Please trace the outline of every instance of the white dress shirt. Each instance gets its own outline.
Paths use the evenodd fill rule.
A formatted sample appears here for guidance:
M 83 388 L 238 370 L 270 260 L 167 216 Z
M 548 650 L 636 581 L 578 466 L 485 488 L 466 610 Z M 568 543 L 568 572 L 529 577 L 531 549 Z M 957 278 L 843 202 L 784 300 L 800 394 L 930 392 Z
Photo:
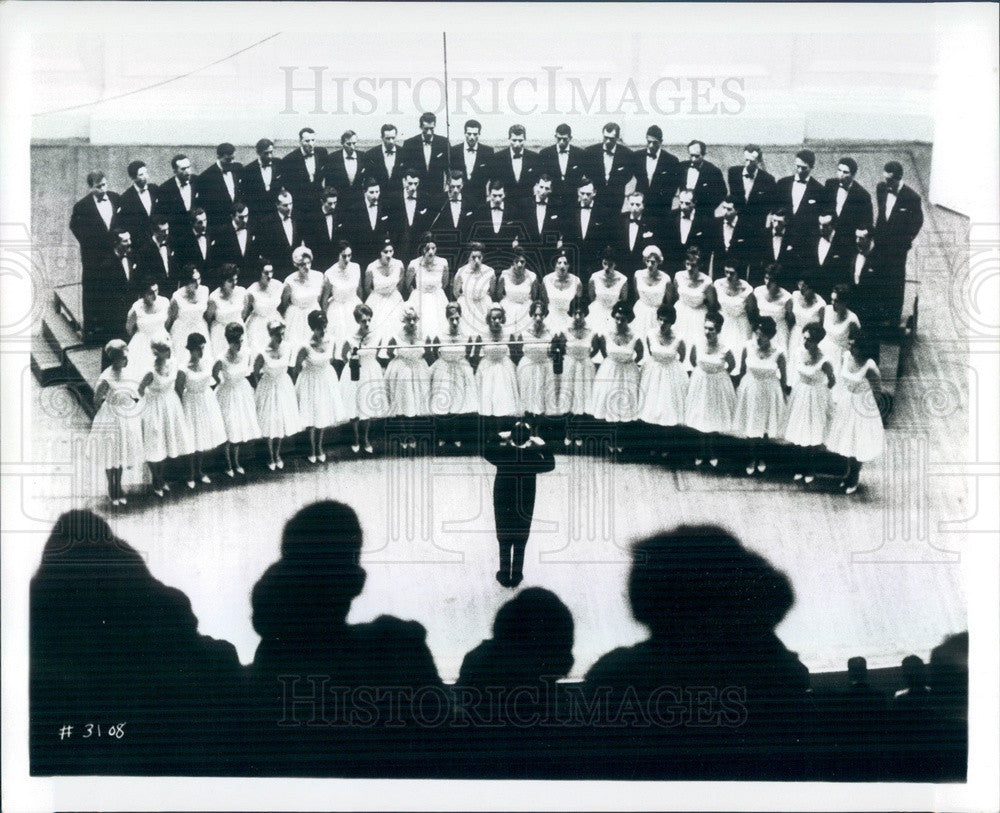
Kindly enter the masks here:
M 192 188 L 190 182 L 183 184 L 178 180 L 177 183 L 185 210 L 190 211 L 192 207 Z
M 503 218 L 503 208 L 495 209 L 497 208 L 491 208 L 491 219 L 494 233 L 499 233 L 501 229 Z
M 685 188 L 690 189 L 694 189 L 697 185 L 700 174 L 700 169 L 690 166 L 689 165 L 686 175 L 686 184 Z
M 849 190 L 841 185 L 838 185 L 836 197 L 836 213 L 839 217 L 846 202 Z
M 629 224 L 629 246 L 630 250 L 634 249 L 638 238 L 640 225 L 639 222 L 630 219 Z
M 220 169 L 222 172 L 222 177 L 226 186 L 229 197 L 231 201 L 235 199 L 235 188 L 234 177 L 232 171 L 224 168 L 219 164 Z
M 614 149 L 610 152 L 604 149 L 603 156 L 603 161 L 605 180 L 609 180 L 613 165 L 614 159 Z
M 471 148 L 465 147 L 463 152 L 465 168 L 467 177 L 471 177 L 473 172 L 477 155 L 477 148 Z
M 433 143 L 422 142 L 423 155 L 426 169 L 429 169 L 432 155 L 432 151 Z
M 138 186 L 135 187 L 140 201 L 146 211 L 147 215 L 151 214 L 152 202 L 148 186 L 148 185 L 140 189 Z
M 865 254 L 858 253 L 856 256 L 855 262 L 854 281 L 856 285 L 859 284 L 864 266 L 868 258 Z
M 245 256 L 246 254 L 247 235 L 248 233 L 246 229 L 237 229 L 236 234 L 241 256 Z
M 168 252 L 169 250 L 166 243 L 162 244 L 157 243 L 158 251 L 163 267 L 164 271 L 169 271 L 169 256 Z
M 580 206 L 581 216 L 581 237 L 586 238 L 589 228 L 589 223 L 591 218 L 592 210 L 591 208 Z
M 888 220 L 892 212 L 897 201 L 897 194 L 887 190 L 885 205 L 885 218 Z M 903 187 L 900 184 L 900 189 Z
M 564 151 L 557 149 L 557 157 L 558 165 L 560 170 L 561 178 L 565 181 L 568 167 L 568 159 L 569 153 L 568 149 Z
M 831 240 L 820 235 L 818 246 L 818 258 L 820 266 L 824 264 L 831 247 Z
M 515 181 L 520 182 L 520 180 L 523 164 L 523 151 L 521 155 L 514 155 L 513 150 L 511 153 L 511 160 Z
M 327 213 L 325 216 L 326 227 L 327 229 L 328 239 L 332 240 L 334 227 L 334 217 L 333 213 Z
M 293 225 L 290 217 L 282 218 L 282 228 L 289 246 L 293 246 Z
M 756 174 L 752 177 L 744 171 L 742 177 L 745 200 L 749 200 L 756 178 Z
M 207 239 L 206 235 L 195 236 L 203 260 L 207 258 Z
M 686 245 L 693 223 L 693 213 L 691 217 L 686 217 L 682 215 L 680 219 L 680 236 L 682 245 Z
M 779 235 L 772 232 L 772 251 L 774 260 L 778 260 L 780 258 L 784 236 L 784 234 Z
M 350 183 L 353 185 L 357 172 L 358 163 L 356 154 L 349 156 L 344 152 L 343 157 L 345 173 Z
M 377 204 L 369 204 L 367 207 L 367 211 L 372 232 L 376 229 L 376 225 L 378 216 L 378 205 Z
M 457 227 L 460 222 L 461 214 L 461 199 L 454 201 L 449 201 L 453 222 Z
M 128 255 L 126 255 L 121 258 L 121 261 L 126 280 L 130 281 L 131 275 L 131 264 Z
M 416 197 L 405 196 L 404 203 L 408 225 L 413 226 L 416 204 Z
M 383 146 L 382 150 L 384 163 L 386 168 L 387 176 L 391 178 L 396 160 L 396 153 L 395 149 L 392 153 L 387 153 Z
M 114 212 L 112 203 L 110 199 L 106 197 L 102 201 L 95 198 L 95 203 L 100 214 L 105 224 L 106 228 L 110 229 Z
M 806 191 L 808 183 L 797 178 L 793 180 L 792 191 L 793 213 L 797 213 L 799 207 Z
M 263 183 L 266 191 L 270 191 L 273 174 L 273 167 L 270 165 L 266 166 L 261 166 L 260 169 Z
M 536 202 L 536 220 L 539 234 L 542 233 L 547 211 L 547 204 L 545 203 Z
M 731 224 L 725 219 L 723 219 L 723 230 L 724 244 L 727 251 L 729 250 L 735 231 L 736 220 Z
M 316 170 L 316 159 L 315 153 L 304 157 L 306 171 L 307 171 L 310 183 L 314 181 Z
M 650 156 L 647 150 L 646 157 L 646 171 L 648 183 L 651 186 L 653 178 L 659 158 L 659 152 L 657 152 L 656 156 Z

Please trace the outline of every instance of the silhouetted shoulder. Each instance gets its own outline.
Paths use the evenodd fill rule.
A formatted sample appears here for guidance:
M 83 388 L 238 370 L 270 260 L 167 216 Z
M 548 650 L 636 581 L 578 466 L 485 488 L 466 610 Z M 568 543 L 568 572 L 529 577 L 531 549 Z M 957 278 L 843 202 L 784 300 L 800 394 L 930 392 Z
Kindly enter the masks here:
M 378 675 L 381 685 L 424 686 L 438 686 L 442 683 L 426 641 L 426 629 L 419 622 L 383 615 L 371 622 L 352 626 L 349 633 L 360 651 L 367 652 L 373 676 Z

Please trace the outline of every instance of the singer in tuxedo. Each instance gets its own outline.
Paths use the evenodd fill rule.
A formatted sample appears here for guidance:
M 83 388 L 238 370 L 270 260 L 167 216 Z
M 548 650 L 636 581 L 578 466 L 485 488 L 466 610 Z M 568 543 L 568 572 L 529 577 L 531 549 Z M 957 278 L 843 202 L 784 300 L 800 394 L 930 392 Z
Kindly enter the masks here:
M 198 199 L 198 176 L 193 173 L 190 159 L 185 154 L 177 154 L 171 160 L 171 166 L 174 174 L 172 178 L 159 185 L 154 208 L 157 214 L 161 214 L 167 217 L 172 231 L 180 233 L 189 228 L 191 211 L 199 206 Z
M 252 217 L 256 220 L 274 211 L 278 192 L 283 186 L 280 163 L 274 160 L 274 142 L 267 138 L 262 138 L 255 144 L 255 150 L 258 157 L 243 169 L 240 186 L 242 199 L 248 206 Z
M 137 288 L 140 276 L 132 255 L 130 234 L 120 229 L 116 229 L 112 231 L 113 250 L 103 258 L 96 271 L 95 288 L 96 297 L 91 310 L 92 324 L 87 328 L 95 340 L 103 342 L 113 338 L 124 337 L 127 314 L 132 304 L 139 296 Z
M 282 279 L 296 269 L 291 256 L 293 251 L 304 244 L 304 237 L 297 217 L 293 217 L 294 198 L 286 189 L 278 194 L 276 210 L 260 222 L 260 233 L 261 255 L 271 260 L 276 278 Z
M 101 321 L 98 268 L 112 249 L 112 231 L 120 226 L 120 200 L 117 194 L 109 192 L 105 174 L 97 170 L 87 174 L 88 194 L 73 206 L 69 227 L 80 247 L 82 275 L 83 325 L 87 340 L 98 340 L 93 328 Z
M 282 186 L 290 192 L 301 214 L 305 215 L 319 209 L 319 196 L 322 189 L 321 180 L 328 153 L 325 148 L 316 145 L 315 130 L 306 126 L 299 131 L 299 147 L 282 158 Z
M 169 222 L 162 214 L 153 217 L 153 228 L 151 237 L 145 239 L 135 251 L 136 264 L 142 277 L 155 280 L 162 294 L 168 297 L 176 290 L 180 272 L 182 267 L 171 239 Z
M 201 207 L 197 207 L 190 213 L 188 226 L 181 230 L 174 230 L 171 224 L 171 232 L 175 241 L 175 250 L 181 267 L 190 264 L 194 265 L 206 280 L 205 284 L 212 287 L 208 278 L 208 255 L 210 244 L 207 215 Z
M 408 167 L 404 170 L 402 188 L 395 191 L 385 199 L 386 208 L 390 215 L 392 239 L 398 258 L 406 264 L 416 256 L 418 244 L 422 236 L 428 232 L 437 212 L 423 194 L 423 187 L 418 170 Z
M 694 194 L 694 204 L 697 209 L 708 213 L 713 217 L 715 211 L 726 195 L 726 185 L 721 170 L 715 165 L 704 158 L 707 148 L 704 142 L 699 140 L 691 140 L 688 145 L 688 159 L 677 166 L 677 189 L 691 189 Z
M 120 200 L 120 219 L 122 228 L 129 232 L 135 244 L 140 244 L 152 235 L 151 219 L 158 189 L 157 185 L 149 183 L 148 169 L 144 161 L 136 160 L 128 164 L 127 171 L 132 183 L 122 194 Z
M 855 179 L 858 169 L 858 163 L 851 157 L 845 157 L 838 160 L 837 177 L 826 180 L 825 187 L 827 203 L 836 215 L 837 227 L 843 233 L 853 234 L 857 229 L 865 227 L 873 222 L 873 208 L 870 194 Z
M 580 278 L 585 290 L 592 274 L 600 269 L 602 256 L 606 248 L 614 242 L 613 220 L 595 206 L 596 191 L 593 182 L 585 175 L 580 181 L 577 190 L 576 205 L 564 212 L 562 238 L 563 248 L 570 260 L 570 266 Z
M 209 269 L 214 270 L 228 264 L 239 268 L 239 285 L 246 287 L 259 280 L 261 264 L 261 254 L 265 249 L 260 240 L 257 227 L 258 219 L 252 216 L 248 206 L 238 199 L 232 207 L 229 220 L 212 231 L 211 235 L 207 262 Z
M 320 210 L 312 215 L 304 224 L 303 231 L 305 243 L 313 252 L 313 267 L 323 272 L 336 262 L 340 255 L 339 243 L 348 237 L 348 227 L 345 209 L 340 203 L 340 196 L 337 188 L 329 187 L 323 190 Z
M 510 202 L 515 204 L 530 199 L 538 170 L 538 159 L 537 154 L 525 148 L 526 131 L 523 125 L 515 124 L 508 129 L 509 148 L 495 153 L 489 172 L 490 180 L 501 184 Z
M 322 185 L 324 190 L 332 188 L 338 190 L 340 197 L 340 205 L 343 209 L 356 208 L 361 205 L 365 168 L 365 154 L 357 149 L 358 137 L 354 130 L 347 130 L 340 137 L 341 148 L 331 153 L 324 166 L 322 177 Z
M 233 204 L 241 194 L 240 183 L 243 171 L 242 165 L 235 161 L 235 146 L 229 143 L 222 143 L 216 147 L 217 161 L 203 171 L 199 177 L 199 204 L 205 211 L 208 217 L 209 228 L 213 229 L 229 220 Z
M 614 245 L 615 255 L 618 259 L 618 267 L 624 269 L 627 275 L 643 266 L 643 252 L 649 246 L 660 246 L 664 244 L 665 235 L 663 222 L 646 212 L 642 193 L 632 192 L 626 200 L 628 211 L 617 216 L 617 226 Z
M 614 122 L 610 122 L 602 129 L 602 142 L 586 147 L 585 154 L 587 163 L 586 172 L 595 185 L 597 207 L 612 216 L 617 215 L 622 209 L 626 187 L 633 176 L 634 160 L 632 152 L 620 142 L 620 126 Z
M 744 216 L 734 195 L 726 195 L 721 206 L 722 214 L 713 220 L 712 251 L 712 262 L 713 276 L 717 277 L 721 276 L 723 260 L 732 263 L 741 278 L 747 279 L 751 267 L 760 263 L 762 245 L 765 238 L 765 228 L 751 223 Z
M 830 294 L 837 285 L 851 286 L 855 245 L 854 233 L 841 230 L 839 221 L 831 211 L 820 215 L 818 232 L 814 239 L 800 245 L 800 250 L 806 263 L 814 270 L 814 290 L 828 302 Z
M 922 201 L 918 193 L 902 182 L 903 168 L 899 161 L 890 161 L 884 165 L 883 180 L 876 188 L 877 213 L 873 235 L 875 256 L 882 280 L 880 301 L 882 305 L 880 322 L 890 330 L 898 327 L 900 323 L 906 276 L 906 265 L 908 253 L 923 224 Z
M 853 293 L 854 309 L 862 325 L 867 328 L 877 325 L 882 317 L 881 311 L 882 307 L 881 298 L 884 285 L 883 275 L 878 265 L 878 258 L 873 251 L 872 227 L 865 227 L 855 231 L 855 253 L 852 263 L 851 289 Z
M 484 260 L 487 266 L 505 268 L 510 264 L 515 240 L 520 248 L 527 238 L 518 207 L 508 199 L 505 188 L 501 181 L 494 180 L 490 184 L 487 206 L 481 208 L 473 220 L 472 239 L 485 245 Z
M 493 490 L 494 514 L 499 550 L 499 568 L 495 577 L 502 586 L 514 588 L 522 583 L 525 552 L 530 533 L 536 496 L 536 475 L 553 471 L 555 465 L 552 451 L 526 421 L 518 421 L 510 432 L 501 432 L 486 444 L 483 457 L 497 468 Z
M 768 215 L 768 229 L 764 237 L 761 253 L 761 260 L 751 271 L 749 281 L 755 288 L 764 283 L 764 269 L 773 264 L 778 264 L 782 270 L 780 286 L 788 290 L 794 290 L 800 273 L 799 258 L 795 239 L 787 227 L 789 213 L 782 207 Z
M 382 124 L 380 132 L 381 144 L 369 150 L 365 156 L 365 175 L 362 182 L 363 190 L 369 181 L 373 180 L 378 183 L 383 191 L 399 188 L 402 181 L 402 174 L 404 167 L 404 162 L 396 143 L 397 135 L 397 128 L 391 124 Z
M 461 170 L 453 169 L 449 177 L 447 199 L 437 213 L 431 227 L 438 249 L 438 255 L 448 261 L 450 268 L 458 268 L 457 261 L 464 245 L 469 241 L 476 213 L 475 209 L 465 193 L 466 184 Z
M 763 150 L 758 144 L 749 144 L 744 147 L 744 161 L 742 165 L 731 166 L 728 170 L 729 191 L 742 218 L 748 227 L 762 230 L 766 228 L 767 213 L 777 205 L 775 197 L 775 178 L 763 168 Z
M 557 126 L 555 132 L 555 143 L 539 151 L 538 156 L 539 173 L 547 175 L 552 181 L 552 201 L 558 209 L 567 209 L 576 202 L 576 192 L 580 179 L 584 176 L 586 168 L 585 164 L 586 158 L 584 150 L 572 144 L 572 130 L 568 124 L 562 123 Z
M 815 155 L 812 150 L 804 149 L 797 152 L 795 158 L 795 174 L 781 178 L 776 182 L 775 195 L 776 206 L 783 207 L 788 214 L 787 227 L 794 237 L 816 232 L 819 214 L 828 209 L 826 189 L 811 175 L 815 162 Z
M 532 200 L 521 205 L 519 215 L 525 237 L 524 249 L 532 268 L 548 268 L 561 248 L 560 239 L 563 229 L 563 215 L 559 208 L 552 203 L 553 182 L 547 174 L 541 174 L 535 183 Z
M 471 119 L 464 123 L 464 143 L 454 145 L 451 149 L 451 172 L 460 172 L 464 181 L 464 193 L 469 199 L 473 208 L 478 208 L 486 196 L 486 187 L 489 180 L 489 173 L 495 152 L 493 148 L 480 143 L 481 125 L 477 120 Z
M 695 207 L 693 190 L 686 189 L 680 191 L 678 196 L 679 208 L 669 213 L 666 219 L 661 243 L 664 247 L 665 270 L 672 274 L 684 268 L 686 255 L 691 248 L 698 248 L 703 261 L 707 261 L 714 245 L 713 234 L 713 218 L 711 214 L 699 210 Z
M 428 204 L 435 206 L 440 205 L 444 196 L 445 183 L 448 167 L 450 146 L 445 136 L 435 135 L 436 121 L 435 113 L 423 112 L 419 120 L 420 134 L 404 141 L 402 148 L 402 155 L 405 165 L 417 172 L 424 198 Z
M 354 212 L 349 230 L 354 259 L 364 272 L 368 265 L 378 259 L 385 241 L 393 239 L 394 224 L 391 219 L 391 213 L 381 197 L 381 185 L 375 177 L 367 176 L 364 183 L 363 204 L 359 211 Z
M 646 206 L 654 215 L 663 218 L 670 212 L 677 187 L 679 161 L 677 157 L 662 148 L 663 136 L 662 129 L 655 124 L 648 128 L 646 135 L 646 150 L 635 153 L 635 164 L 633 171 L 636 181 L 635 190 L 644 193 Z

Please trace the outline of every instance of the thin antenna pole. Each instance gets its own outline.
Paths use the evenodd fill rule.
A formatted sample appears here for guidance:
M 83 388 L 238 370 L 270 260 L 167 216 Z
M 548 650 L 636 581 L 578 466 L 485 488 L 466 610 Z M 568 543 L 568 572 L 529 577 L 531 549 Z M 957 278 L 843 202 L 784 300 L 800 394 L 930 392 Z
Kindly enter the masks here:
M 445 117 L 446 121 L 446 136 L 448 143 L 448 148 L 446 151 L 446 158 L 447 174 L 444 180 L 444 191 L 447 191 L 448 178 L 450 178 L 451 168 L 451 151 L 450 128 L 450 109 L 448 85 L 447 38 L 446 32 L 442 32 L 443 52 L 444 84 Z

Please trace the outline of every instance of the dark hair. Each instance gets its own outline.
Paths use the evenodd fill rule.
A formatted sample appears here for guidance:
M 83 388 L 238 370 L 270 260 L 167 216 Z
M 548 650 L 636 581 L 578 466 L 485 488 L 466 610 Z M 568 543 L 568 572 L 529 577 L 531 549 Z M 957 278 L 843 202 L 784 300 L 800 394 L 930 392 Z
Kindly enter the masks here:
M 457 313 L 460 317 L 462 312 L 461 304 L 456 301 L 449 301 L 445 307 L 445 313 L 446 319 L 449 318 L 452 313 Z
M 104 171 L 91 171 L 86 175 L 86 180 L 88 187 L 93 187 L 102 180 L 106 178 Z
M 352 137 L 357 135 L 355 131 L 349 129 L 342 133 L 340 138 L 340 142 L 342 145 L 348 140 Z
M 216 148 L 217 159 L 228 155 L 234 155 L 236 150 L 235 146 L 227 141 L 218 145 Z
M 371 307 L 364 303 L 360 303 L 353 309 L 353 317 L 356 322 L 360 323 L 361 317 L 364 316 L 373 317 L 373 312 Z
M 171 160 L 171 166 L 175 171 L 177 168 L 179 161 L 188 159 L 188 156 L 184 154 L 176 154 Z
M 795 156 L 798 159 L 809 165 L 810 169 L 815 166 L 815 154 L 812 150 L 806 149 L 802 149 L 797 152 Z
M 672 325 L 676 323 L 677 314 L 674 305 L 668 302 L 664 302 L 659 305 L 656 312 L 657 319 L 663 320 Z
M 360 552 L 363 544 L 363 533 L 356 513 L 349 506 L 330 500 L 311 504 L 299 510 L 286 524 L 282 532 L 281 549 L 282 559 L 301 563 L 322 573 L 331 565 L 354 568 L 359 567 Z
M 449 181 L 464 181 L 464 176 L 461 170 L 452 169 L 449 174 Z
M 718 311 L 712 310 L 714 311 L 708 311 L 705 315 L 704 321 L 712 323 L 718 332 L 721 329 L 725 321 L 724 316 Z
M 186 350 L 191 351 L 203 349 L 207 342 L 206 337 L 199 332 L 194 332 L 188 335 L 185 346 Z
M 369 176 L 364 180 L 363 185 L 363 191 L 367 191 L 370 187 L 380 187 L 380 183 L 378 179 L 373 176 Z
M 700 148 L 701 154 L 703 157 L 707 152 L 707 148 L 705 142 L 695 139 L 688 142 L 687 148 L 690 150 L 690 147 L 697 144 Z
M 419 120 L 419 124 L 436 124 L 436 115 L 432 112 L 425 112 L 421 114 Z
M 856 160 L 850 157 L 843 157 L 838 162 L 838 166 L 842 165 L 847 167 L 852 175 L 856 174 L 858 170 L 858 165 Z
M 568 314 L 573 315 L 580 313 L 586 316 L 589 312 L 589 304 L 583 297 L 578 296 L 572 299 L 567 310 Z
M 255 150 L 258 155 L 263 153 L 267 148 L 274 146 L 274 142 L 268 138 L 261 138 L 256 142 L 255 146 Z
M 572 650 L 574 639 L 574 622 L 570 610 L 552 591 L 538 587 L 531 587 L 524 590 L 501 607 L 495 618 L 493 626 L 493 637 L 495 641 L 505 644 L 526 655 L 534 662 L 544 675 L 558 677 L 565 676 L 573 665 Z
M 485 247 L 483 243 L 477 241 L 473 241 L 468 244 L 468 250 L 470 254 L 477 251 L 481 253 L 485 253 Z
M 240 269 L 236 264 L 230 263 L 224 263 L 218 270 L 218 278 L 224 281 L 228 280 L 234 277 L 238 277 L 240 273 Z
M 543 318 L 549 315 L 549 310 L 545 301 L 540 299 L 534 299 L 529 306 L 529 316 L 534 316 L 539 309 Z
M 224 329 L 224 337 L 226 342 L 231 344 L 237 339 L 244 337 L 245 329 L 242 323 L 234 321 L 227 324 Z
M 826 335 L 826 331 L 819 322 L 811 322 L 804 325 L 801 332 L 804 338 L 810 339 L 818 343 L 822 342 Z
M 240 198 L 236 198 L 230 208 L 230 214 L 234 217 L 244 210 L 248 210 L 249 208 L 245 202 Z
M 386 123 L 381 126 L 380 131 L 380 136 L 384 136 L 387 132 L 392 131 L 397 131 L 397 127 L 392 124 Z
M 337 250 L 338 256 L 346 249 L 351 248 L 350 243 L 346 240 L 339 240 L 337 246 Z
M 593 181 L 586 175 L 581 175 L 577 183 L 577 190 L 585 186 L 593 185 Z
M 572 136 L 572 131 L 570 125 L 565 123 L 560 123 L 555 130 L 556 135 Z
M 651 137 L 658 141 L 663 142 L 663 131 L 659 126 L 654 124 L 649 127 L 646 132 L 646 137 Z
M 611 307 L 611 314 L 612 318 L 622 315 L 629 321 L 634 320 L 634 311 L 631 305 L 627 301 L 619 300 Z
M 508 132 L 508 137 L 515 135 L 526 136 L 526 130 L 524 126 L 520 124 L 514 124 L 509 127 Z
M 182 269 L 178 281 L 181 287 L 183 287 L 192 282 L 194 275 L 197 274 L 200 276 L 200 271 L 195 263 L 186 263 Z
M 162 226 L 169 226 L 169 221 L 167 217 L 161 214 L 156 214 L 151 217 L 151 224 L 154 228 L 158 228 Z
M 309 133 L 315 134 L 315 131 L 310 127 L 304 127 L 299 130 L 298 137 L 300 140 L 304 134 Z
M 141 160 L 134 160 L 127 165 L 127 173 L 131 179 L 135 179 L 137 176 L 138 170 L 146 166 L 145 162 Z
M 763 158 L 763 152 L 760 146 L 756 144 L 751 143 L 744 146 L 744 152 L 752 153 L 757 152 L 759 160 Z
M 832 300 L 832 294 L 836 292 L 838 301 L 846 307 L 849 306 L 851 296 L 849 287 L 845 284 L 839 284 L 834 286 L 831 292 L 831 302 Z
M 893 160 L 885 163 L 883 170 L 899 179 L 903 178 L 903 168 L 900 162 Z
M 309 312 L 307 316 L 307 322 L 308 326 L 311 330 L 315 331 L 322 327 L 324 329 L 327 327 L 328 321 L 327 317 L 323 311 L 317 309 Z
M 494 304 L 489 307 L 486 313 L 486 318 L 488 321 L 494 312 L 499 312 L 501 317 L 500 320 L 501 324 L 506 324 L 506 311 L 500 304 Z
M 605 132 L 614 132 L 616 138 L 620 138 L 621 129 L 619 124 L 615 122 L 607 122 L 602 129 L 602 134 Z
M 764 315 L 766 316 L 760 316 L 757 322 L 756 329 L 760 331 L 766 338 L 771 339 L 775 337 L 777 330 L 775 321 L 772 317 Z
M 321 200 L 331 197 L 339 197 L 339 192 L 337 188 L 332 186 L 325 186 L 322 192 Z
M 480 122 L 474 119 L 470 119 L 465 122 L 463 127 L 463 131 L 472 128 L 478 129 L 481 133 L 482 127 Z
M 191 209 L 189 213 L 189 220 L 193 225 L 199 216 L 204 215 L 208 215 L 202 207 L 196 207 Z

